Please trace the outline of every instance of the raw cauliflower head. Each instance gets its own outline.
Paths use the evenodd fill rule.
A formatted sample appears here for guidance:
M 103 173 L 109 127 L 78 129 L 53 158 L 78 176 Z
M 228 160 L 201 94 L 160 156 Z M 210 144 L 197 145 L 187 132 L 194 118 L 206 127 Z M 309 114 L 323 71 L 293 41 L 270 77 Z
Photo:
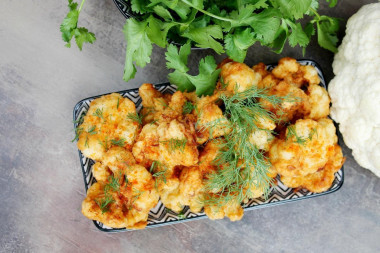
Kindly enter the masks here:
M 355 160 L 362 166 L 370 170 L 380 177 L 380 73 L 378 69 L 380 65 L 380 2 L 363 6 L 358 12 L 349 19 L 347 24 L 346 35 L 334 58 L 333 67 L 335 78 L 329 83 L 328 90 L 332 101 L 331 115 L 334 120 L 339 123 L 339 128 L 342 135 L 347 146 L 352 149 Z

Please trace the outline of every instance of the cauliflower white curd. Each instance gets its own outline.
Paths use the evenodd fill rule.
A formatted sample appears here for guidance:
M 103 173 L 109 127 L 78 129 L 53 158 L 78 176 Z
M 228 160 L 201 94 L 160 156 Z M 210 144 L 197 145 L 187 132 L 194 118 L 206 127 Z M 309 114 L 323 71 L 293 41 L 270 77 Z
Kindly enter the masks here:
M 330 83 L 328 89 L 332 101 L 331 114 L 332 118 L 341 125 L 339 127 L 344 139 L 346 145 L 352 149 L 355 160 L 362 166 L 370 170 L 375 174 L 380 177 L 380 69 L 380 3 L 372 3 L 364 6 L 354 15 L 348 20 L 345 36 L 334 59 L 333 66 L 335 77 Z

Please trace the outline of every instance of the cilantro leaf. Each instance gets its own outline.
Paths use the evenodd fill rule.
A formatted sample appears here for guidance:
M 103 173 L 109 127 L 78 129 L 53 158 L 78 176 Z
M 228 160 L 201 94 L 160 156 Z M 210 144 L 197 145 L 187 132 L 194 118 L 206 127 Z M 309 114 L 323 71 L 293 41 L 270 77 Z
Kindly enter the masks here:
M 249 24 L 254 30 L 254 32 L 259 40 L 260 40 L 265 44 L 271 43 L 275 38 L 275 36 L 280 26 L 280 19 L 278 18 L 279 14 L 278 10 L 272 8 L 270 9 L 264 10 L 264 11 L 251 17 Z
M 148 21 L 138 21 L 133 18 L 127 20 L 123 30 L 127 44 L 126 57 L 123 80 L 128 81 L 134 77 L 136 72 L 136 68 L 133 62 L 136 62 L 137 66 L 143 67 L 150 62 L 150 56 L 152 52 L 152 43 L 148 36 L 147 31 Z
M 211 95 L 214 91 L 217 79 L 221 70 L 217 69 L 217 65 L 214 58 L 211 56 L 206 56 L 205 58 L 200 60 L 199 67 L 199 74 L 196 76 L 188 76 L 188 78 L 193 84 L 196 88 L 196 93 L 198 96 L 205 95 Z
M 275 3 L 284 15 L 285 17 L 290 18 L 298 19 L 303 18 L 303 16 L 309 9 L 312 3 L 312 0 L 275 0 Z
M 199 64 L 199 75 L 193 76 L 187 73 L 189 69 L 186 65 L 188 56 L 190 53 L 190 43 L 187 43 L 178 50 L 174 45 L 168 45 L 168 51 L 166 54 L 167 64 L 167 68 L 176 70 L 169 74 L 169 81 L 173 84 L 177 85 L 179 91 L 192 91 L 196 90 L 197 95 L 201 95 L 212 94 L 215 87 L 218 76 L 220 72 L 216 65 L 215 60 L 212 56 L 208 56 L 201 60 Z
M 179 51 L 178 52 L 177 47 L 171 44 L 168 47 L 168 49 L 165 55 L 166 55 L 166 59 L 167 61 L 166 65 L 168 69 L 176 69 L 182 72 L 186 72 L 189 70 L 187 66 L 187 60 L 190 53 L 191 48 L 190 43 L 187 43 L 181 47 Z
M 187 32 L 183 33 L 183 36 L 192 40 L 196 43 L 196 46 L 203 48 L 211 48 L 216 52 L 219 54 L 224 53 L 223 47 L 220 42 L 219 42 L 214 39 L 222 39 L 223 35 L 221 27 L 217 25 L 209 25 L 211 26 L 196 28 L 190 28 Z
M 84 43 L 91 43 L 91 44 L 96 40 L 95 35 L 87 30 L 86 28 L 82 27 L 74 30 L 74 34 L 76 42 L 77 45 L 80 50 L 82 50 L 83 44 Z
M 288 20 L 286 20 L 286 22 L 290 27 L 292 31 L 289 37 L 289 43 L 291 47 L 295 47 L 298 43 L 301 47 L 305 47 L 309 42 L 309 39 L 306 33 L 304 32 L 300 23 L 293 23 L 292 21 Z
M 73 37 L 75 37 L 76 43 L 79 49 L 82 50 L 83 44 L 86 43 L 93 43 L 96 39 L 94 34 L 83 27 L 77 27 L 78 20 L 80 12 L 85 0 L 82 0 L 81 6 L 77 9 L 79 4 L 72 1 L 74 0 L 68 0 L 68 6 L 70 10 L 69 12 L 62 22 L 60 26 L 60 30 L 62 34 L 62 38 L 65 43 L 66 41 L 66 47 L 71 47 L 71 41 Z
M 131 7 L 133 12 L 142 14 L 146 13 L 150 11 L 150 7 L 149 9 L 148 4 L 151 2 L 148 0 L 131 0 L 130 3 L 131 3 Z
M 226 35 L 225 38 L 225 46 L 227 55 L 234 61 L 243 62 L 246 56 L 247 50 L 251 45 L 255 43 L 254 34 L 252 33 L 250 28 L 246 28 L 245 30 L 231 34 Z
M 166 40 L 168 32 L 172 27 L 176 25 L 175 23 L 165 23 L 158 19 L 154 18 L 153 14 L 147 19 L 148 25 L 146 31 L 148 36 L 152 43 L 154 43 L 159 46 L 163 48 L 165 48 L 167 43 L 167 40 Z
M 336 46 L 338 41 L 337 34 L 336 34 L 339 28 L 339 19 L 325 16 L 321 16 L 319 20 L 317 21 L 318 43 L 321 47 L 331 51 L 332 52 L 336 53 L 338 51 L 337 50 Z
M 325 1 L 329 3 L 329 6 L 330 8 L 335 7 L 338 1 L 339 0 L 327 0 Z
M 165 20 L 172 20 L 170 21 L 174 20 L 172 15 L 171 14 L 167 9 L 160 5 L 158 5 L 153 8 L 153 9 L 156 14 Z

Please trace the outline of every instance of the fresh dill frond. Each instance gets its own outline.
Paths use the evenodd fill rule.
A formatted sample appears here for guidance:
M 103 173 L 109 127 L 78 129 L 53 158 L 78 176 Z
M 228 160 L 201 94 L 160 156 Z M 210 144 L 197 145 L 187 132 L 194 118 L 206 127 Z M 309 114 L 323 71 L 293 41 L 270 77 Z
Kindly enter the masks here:
M 75 130 L 75 135 L 74 140 L 73 138 L 71 142 L 75 142 L 74 141 L 79 139 L 79 137 L 84 130 L 83 128 L 78 126 L 79 127 L 77 127 L 73 130 Z
M 143 116 L 138 114 L 139 113 L 130 113 L 127 115 L 127 119 L 129 119 L 133 121 L 139 123 L 137 124 L 142 124 L 142 120 Z
M 124 178 L 126 187 L 129 183 L 129 181 L 127 176 L 125 173 Z
M 96 127 L 95 125 L 91 127 L 86 131 L 91 135 L 97 134 L 97 131 L 95 131 Z
M 118 96 L 117 105 L 117 110 L 119 107 L 119 102 L 120 98 Z
M 188 101 L 184 104 L 183 109 L 183 114 L 190 114 L 194 109 L 195 108 L 194 104 L 189 101 Z
M 227 127 L 231 128 L 231 132 L 225 135 L 223 139 L 218 140 L 219 152 L 213 162 L 217 169 L 215 173 L 210 174 L 209 178 L 206 183 L 205 189 L 207 193 L 204 202 L 214 205 L 221 206 L 231 201 L 236 201 L 240 203 L 245 199 L 249 197 L 251 187 L 262 189 L 266 198 L 268 196 L 273 179 L 267 175 L 272 166 L 268 159 L 263 151 L 249 141 L 251 135 L 254 131 L 261 130 L 260 123 L 262 118 L 275 121 L 277 120 L 276 115 L 264 108 L 260 100 L 265 100 L 276 106 L 280 104 L 285 100 L 293 98 L 286 98 L 268 94 L 266 90 L 253 87 L 239 93 L 237 85 L 234 94 L 230 96 L 222 94 L 220 98 L 224 104 L 225 108 L 224 115 L 228 120 L 228 122 L 211 122 L 208 127 L 211 132 L 213 128 Z
M 154 120 L 151 122 L 150 121 L 150 125 L 153 125 L 157 122 L 159 121 L 156 119 Z
M 118 176 L 112 175 L 108 177 L 108 182 L 105 186 L 104 191 L 107 192 L 112 189 L 113 191 L 118 192 L 120 191 L 120 183 L 122 175 L 120 172 Z
M 82 113 L 78 119 L 73 121 L 73 123 L 77 125 L 81 125 L 83 123 L 85 114 L 84 112 L 83 115 Z
M 127 141 L 123 138 L 122 138 L 118 140 L 114 139 L 110 140 L 113 145 L 118 145 L 116 146 L 124 147 L 125 145 L 125 141 Z
M 98 142 L 107 152 L 109 148 L 109 145 L 108 136 L 106 136 L 104 141 L 102 141 L 98 140 Z
M 89 141 L 88 136 L 86 136 L 85 145 L 85 147 L 89 148 L 88 139 Z
M 167 181 L 166 174 L 168 170 L 168 167 L 158 161 L 154 161 L 151 166 L 149 171 L 154 174 L 151 175 L 155 178 L 155 186 L 156 190 L 158 186 L 158 182 L 161 181 L 165 183 L 165 185 Z
M 99 206 L 103 214 L 109 211 L 110 205 L 110 204 L 114 202 L 114 200 L 111 194 L 107 193 L 106 193 L 104 197 L 104 198 L 99 199 L 95 199 L 96 204 Z
M 316 128 L 313 128 L 310 132 L 307 138 L 302 137 L 297 135 L 296 128 L 296 126 L 295 125 L 291 125 L 287 127 L 286 141 L 287 140 L 293 137 L 295 138 L 295 140 L 294 142 L 299 144 L 300 145 L 305 145 L 307 141 L 311 141 L 313 137 L 315 134 L 318 135 L 317 130 Z
M 132 209 L 134 204 L 137 200 L 144 192 L 145 191 L 141 191 L 138 189 L 133 187 L 132 189 L 134 194 L 137 194 L 135 195 L 134 195 L 129 205 L 129 210 L 131 210 Z
M 184 152 L 185 146 L 186 148 L 187 140 L 186 138 L 182 139 L 172 138 L 171 139 L 163 141 L 160 141 L 160 143 L 163 143 L 167 145 L 169 149 L 169 153 L 170 151 L 171 153 L 178 149 L 179 151 Z
M 103 113 L 103 108 L 101 109 L 97 108 L 95 112 L 94 111 L 93 116 L 99 117 L 100 118 L 104 120 Z

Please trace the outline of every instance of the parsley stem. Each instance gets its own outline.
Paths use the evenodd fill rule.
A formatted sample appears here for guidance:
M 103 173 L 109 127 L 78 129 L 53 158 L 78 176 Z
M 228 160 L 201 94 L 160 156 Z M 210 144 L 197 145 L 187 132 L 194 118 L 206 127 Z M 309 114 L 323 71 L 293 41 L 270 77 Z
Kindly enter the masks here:
M 314 8 L 310 8 L 311 11 L 315 14 L 319 21 L 320 17 L 320 16 Z
M 78 10 L 78 12 L 79 14 L 81 10 L 83 5 L 86 0 L 82 0 L 82 1 Z
M 186 0 L 181 0 L 182 2 L 199 11 L 207 15 L 217 19 L 229 22 L 234 22 L 234 20 L 222 17 L 216 15 L 199 8 L 194 5 L 188 1 Z

